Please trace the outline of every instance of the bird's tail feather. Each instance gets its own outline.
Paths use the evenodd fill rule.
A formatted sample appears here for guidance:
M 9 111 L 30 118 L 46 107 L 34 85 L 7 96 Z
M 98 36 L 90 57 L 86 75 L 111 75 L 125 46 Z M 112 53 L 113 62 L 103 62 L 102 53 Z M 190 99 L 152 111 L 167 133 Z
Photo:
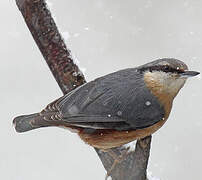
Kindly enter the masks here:
M 46 113 L 46 119 L 39 113 L 35 113 L 35 114 L 19 116 L 14 119 L 13 122 L 15 128 L 17 132 L 25 132 L 30 130 L 39 128 L 44 127 L 52 126 L 57 125 L 57 122 L 49 120 L 49 118 L 47 120 L 47 117 L 51 117 L 52 114 L 53 116 L 53 113 L 48 113 L 48 116 Z

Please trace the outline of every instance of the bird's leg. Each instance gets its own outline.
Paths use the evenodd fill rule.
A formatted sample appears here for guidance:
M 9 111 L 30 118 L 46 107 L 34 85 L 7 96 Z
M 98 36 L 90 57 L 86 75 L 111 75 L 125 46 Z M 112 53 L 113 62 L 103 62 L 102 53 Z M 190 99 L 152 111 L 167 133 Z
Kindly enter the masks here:
M 113 170 L 117 165 L 123 161 L 128 153 L 128 149 L 125 149 L 121 151 L 121 155 L 117 155 L 112 149 L 110 149 L 106 152 L 108 152 L 111 157 L 112 157 L 114 161 L 111 167 L 107 173 L 105 179 L 106 180 L 107 180 Z

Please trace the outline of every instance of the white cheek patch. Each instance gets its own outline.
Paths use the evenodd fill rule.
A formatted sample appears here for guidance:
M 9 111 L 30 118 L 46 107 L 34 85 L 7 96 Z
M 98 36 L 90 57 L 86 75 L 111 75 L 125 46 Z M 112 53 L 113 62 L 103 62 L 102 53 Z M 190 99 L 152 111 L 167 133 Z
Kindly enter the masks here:
M 146 72 L 147 76 L 148 77 L 149 77 L 151 81 L 154 81 L 161 85 L 162 88 L 163 86 L 163 89 L 159 89 L 159 91 L 165 91 L 169 93 L 174 94 L 178 92 L 183 86 L 186 81 L 187 78 L 183 78 L 177 77 L 176 76 L 169 73 L 168 73 L 161 71 L 157 71 L 149 72 L 150 71 Z

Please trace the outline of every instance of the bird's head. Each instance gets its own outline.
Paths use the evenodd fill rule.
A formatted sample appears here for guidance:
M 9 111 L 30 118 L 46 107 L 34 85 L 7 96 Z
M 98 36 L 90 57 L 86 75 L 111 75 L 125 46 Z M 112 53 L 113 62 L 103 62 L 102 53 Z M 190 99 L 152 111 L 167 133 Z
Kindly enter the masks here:
M 195 76 L 201 73 L 194 71 L 189 71 L 187 65 L 183 62 L 179 60 L 170 58 L 163 58 L 165 59 L 160 59 L 146 64 L 138 67 L 138 71 L 139 71 L 144 74 L 144 79 L 146 84 L 149 89 L 158 94 L 166 94 L 174 98 L 183 86 L 187 79 L 187 78 Z

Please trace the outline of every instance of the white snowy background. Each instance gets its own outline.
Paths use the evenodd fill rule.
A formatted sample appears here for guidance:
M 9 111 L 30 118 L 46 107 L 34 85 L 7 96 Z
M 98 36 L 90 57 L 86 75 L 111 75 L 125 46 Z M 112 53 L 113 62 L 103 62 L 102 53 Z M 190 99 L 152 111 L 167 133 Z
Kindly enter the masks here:
M 103 180 L 105 175 L 104 169 L 94 149 L 84 144 L 77 136 L 63 129 L 55 128 L 49 128 L 41 129 L 22 134 L 17 134 L 12 126 L 12 120 L 15 116 L 40 111 L 47 104 L 62 95 L 61 91 L 48 68 L 25 23 L 13 0 L 0 0 L 0 18 L 1 22 L 0 31 L 1 36 L 0 47 L 0 107 L 1 111 L 0 132 L 0 179 L 7 180 L 65 180 L 69 179 L 78 180 L 84 179 L 93 180 Z M 76 0 L 49 0 L 54 15 L 58 26 L 66 39 L 67 45 L 73 52 L 80 62 L 80 67 L 86 70 L 85 75 L 88 81 L 111 72 L 128 67 L 134 67 L 161 57 L 173 57 L 183 60 L 193 70 L 202 71 L 202 1 L 182 0 Z M 199 77 L 188 80 L 188 81 L 175 100 L 169 120 L 153 137 L 149 166 L 149 170 L 155 176 L 162 180 L 179 180 L 202 179 L 201 169 L 202 157 L 202 129 L 202 83 Z

